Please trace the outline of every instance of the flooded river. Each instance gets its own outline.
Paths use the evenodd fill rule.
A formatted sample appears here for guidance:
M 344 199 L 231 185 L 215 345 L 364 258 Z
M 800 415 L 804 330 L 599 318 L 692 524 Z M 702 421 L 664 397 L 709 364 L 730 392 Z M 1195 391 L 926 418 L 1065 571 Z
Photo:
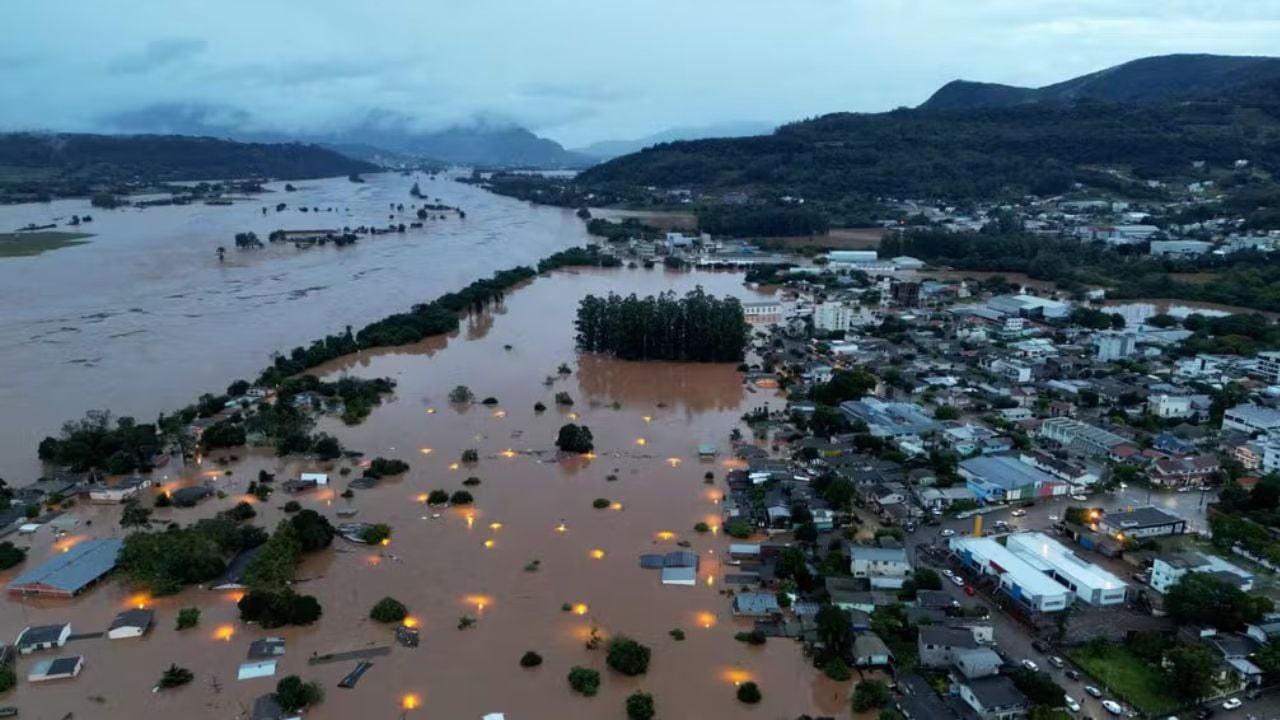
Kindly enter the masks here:
M 220 466 L 217 453 L 201 467 L 169 468 L 177 483 L 211 480 L 228 495 L 191 510 L 158 509 L 159 517 L 187 522 L 243 500 L 249 482 L 263 467 L 285 478 L 303 470 L 328 469 L 337 486 L 296 496 L 305 505 L 331 516 L 344 506 L 358 510 L 358 520 L 390 523 L 394 533 L 390 545 L 375 550 L 336 539 L 333 548 L 303 563 L 298 590 L 318 596 L 325 614 L 315 627 L 265 631 L 238 623 L 233 596 L 194 589 L 154 602 L 111 582 L 72 602 L 6 600 L 0 611 L 0 635 L 14 637 L 28 624 L 70 621 L 76 633 L 103 629 L 119 609 L 142 602 L 157 609 L 157 627 L 144 640 L 75 640 L 65 652 L 85 655 L 87 667 L 77 680 L 33 686 L 23 682 L 4 702 L 19 705 L 25 718 L 124 718 L 177 713 L 194 718 L 237 718 L 275 679 L 235 680 L 251 638 L 280 634 L 289 642 L 276 678 L 291 672 L 322 683 L 327 698 L 308 718 L 397 718 L 407 693 L 422 701 L 407 717 L 473 719 L 498 710 L 515 720 L 623 718 L 624 697 L 638 689 L 654 694 L 660 718 L 779 718 L 847 714 L 847 686 L 828 681 L 801 656 L 799 644 L 779 638 L 757 648 L 733 640 L 733 633 L 748 626 L 734 621 L 722 584 L 725 536 L 693 532 L 694 523 L 720 524 L 718 501 L 729 462 L 729 434 L 747 409 L 782 398 L 746 391 L 734 366 L 628 363 L 574 352 L 572 318 L 579 297 L 612 289 L 643 294 L 703 284 L 712 293 L 755 297 L 736 274 L 624 270 L 557 271 L 510 293 L 504 306 L 466 321 L 455 336 L 343 359 L 322 370 L 329 376 L 394 377 L 397 393 L 357 428 L 321 422 L 349 447 L 410 462 L 411 472 L 344 501 L 337 468 L 281 461 L 255 451 Z M 380 657 L 354 690 L 335 687 L 356 661 L 308 665 L 311 656 L 394 644 L 391 630 L 367 619 L 371 605 L 387 594 L 402 600 L 422 626 L 422 646 Z M 606 669 L 603 651 L 584 648 L 594 625 L 603 637 L 626 633 L 653 648 L 649 673 L 630 679 Z M 701 560 L 696 586 L 663 586 L 656 571 L 638 568 L 639 554 L 674 550 L 685 539 Z M 557 429 L 568 420 L 585 423 L 595 436 L 596 457 L 556 463 L 552 445 Z M 432 489 L 458 490 L 469 475 L 480 478 L 474 507 L 433 511 L 417 500 Z M 76 509 L 91 524 L 72 537 L 120 535 L 118 506 Z M 601 694 L 588 699 L 570 692 L 565 676 L 574 664 L 602 670 Z M 195 681 L 182 689 L 150 693 L 163 668 L 175 662 L 195 671 Z M 458 383 L 499 404 L 452 407 L 445 395 Z M 736 702 L 734 684 L 750 679 L 760 683 L 764 700 L 753 708 Z M 200 627 L 180 633 L 172 629 L 177 607 L 202 607 Z M 272 528 L 287 497 L 277 492 L 253 522 Z M 32 562 L 58 549 L 45 529 L 33 538 Z M 522 670 L 517 661 L 527 649 L 543 655 L 542 667 Z M 721 454 L 715 460 L 698 460 L 697 445 L 714 442 Z M 481 459 L 473 466 L 456 465 L 464 449 L 476 448 Z M 552 397 L 561 390 L 573 396 L 572 407 L 555 407 Z M 463 614 L 479 619 L 469 630 L 456 629 Z M 667 634 L 677 627 L 688 635 L 682 642 Z M 592 508 L 597 497 L 611 501 L 608 509 Z M 555 372 L 562 362 L 574 370 L 566 377 Z
M 193 205 L 107 211 L 89 207 L 88 200 L 61 200 L 52 203 L 0 206 L 0 231 L 69 220 L 72 214 L 91 214 L 95 220 L 82 228 L 96 234 L 87 244 L 30 257 L 0 259 L 0 428 L 0 477 L 22 485 L 38 477 L 35 443 L 92 407 L 147 419 L 185 405 L 202 392 L 221 392 L 231 380 L 254 375 L 268 363 L 270 352 L 289 349 L 349 325 L 357 326 L 460 287 L 497 270 L 528 263 L 587 240 L 583 223 L 569 210 L 535 206 L 446 179 L 420 178 L 423 193 L 439 203 L 463 208 L 467 218 L 432 219 L 421 230 L 363 238 L 354 246 L 300 251 L 285 242 L 256 251 L 235 251 L 234 233 L 254 230 L 263 240 L 273 229 L 306 229 L 388 225 L 391 202 L 406 205 L 394 222 L 415 222 L 409 191 L 414 179 L 386 173 L 356 185 L 343 178 L 299 182 L 297 192 L 283 192 L 284 183 L 269 184 L 274 191 L 228 206 Z M 216 247 L 228 247 L 226 263 L 217 262 Z M 297 211 L 298 206 L 320 207 L 321 213 Z M 284 213 L 274 211 L 280 201 L 290 205 Z

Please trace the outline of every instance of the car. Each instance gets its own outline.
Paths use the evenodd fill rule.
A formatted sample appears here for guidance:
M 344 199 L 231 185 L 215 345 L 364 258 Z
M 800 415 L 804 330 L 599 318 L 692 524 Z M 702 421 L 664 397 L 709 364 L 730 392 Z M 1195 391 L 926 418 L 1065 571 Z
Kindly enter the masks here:
M 976 589 L 971 585 L 966 585 L 964 588 L 965 593 L 969 596 L 976 596 Z
M 1033 649 L 1040 653 L 1046 653 L 1048 649 L 1048 645 L 1045 641 L 1036 639 L 1032 643 Z
M 1093 686 L 1085 686 L 1084 691 L 1091 696 L 1095 698 L 1099 698 L 1102 696 L 1102 692 L 1097 688 Z
M 955 531 L 949 528 L 944 530 L 940 531 L 940 537 L 951 537 L 955 535 Z
M 1067 669 L 1064 674 L 1071 680 L 1075 681 L 1079 681 L 1081 676 L 1079 672 L 1073 669 Z
M 1048 659 L 1050 663 L 1055 667 L 1060 668 L 1064 667 L 1065 663 L 1061 657 L 1057 656 L 1050 656 Z
M 1086 495 L 1080 494 L 1075 494 L 1070 496 L 1071 499 L 1080 502 L 1086 502 L 1088 499 Z
M 1030 659 L 1025 659 L 1020 662 L 1022 667 L 1033 672 L 1038 671 L 1038 665 Z
M 1120 482 L 1118 485 L 1119 489 L 1123 490 L 1127 490 L 1128 489 L 1128 485 L 1124 482 Z
M 949 579 L 954 577 L 955 573 L 949 568 L 945 568 L 942 570 L 942 574 Z
M 1011 512 L 1011 517 L 1022 517 L 1028 514 L 1025 509 L 1017 509 Z
M 1196 720 L 1207 720 L 1213 717 L 1216 711 L 1208 707 L 1201 707 L 1196 714 Z
M 1178 488 L 1177 492 L 1182 493 L 1193 492 L 1194 488 L 1190 486 L 1184 486 L 1179 488 Z
M 954 584 L 963 588 L 965 585 L 964 579 L 957 575 L 953 575 L 951 579 Z
M 939 508 L 934 508 L 931 510 L 931 514 L 935 516 L 939 516 L 943 515 L 943 511 Z
M 1102 705 L 1109 713 L 1116 715 L 1122 714 L 1123 710 L 1122 706 L 1118 703 L 1109 699 L 1100 701 Z
M 1082 709 L 1078 702 L 1069 696 L 1065 696 L 1064 699 L 1065 704 L 1068 709 L 1073 712 L 1078 712 Z
M 1225 710 L 1233 710 L 1242 706 L 1242 701 L 1238 698 L 1230 698 L 1222 703 L 1222 708 Z

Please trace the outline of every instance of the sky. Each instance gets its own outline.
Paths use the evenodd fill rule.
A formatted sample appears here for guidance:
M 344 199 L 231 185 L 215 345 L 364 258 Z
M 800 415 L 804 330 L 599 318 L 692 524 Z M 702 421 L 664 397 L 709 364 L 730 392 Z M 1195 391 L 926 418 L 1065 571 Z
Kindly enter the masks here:
M 638 138 L 667 128 L 737 121 L 783 122 L 836 111 L 880 111 L 919 104 L 946 81 L 960 78 L 1038 87 L 1143 56 L 1181 52 L 1280 56 L 1280 0 L 442 0 L 50 0 L 39 2 L 8 1 L 0 9 L 0 129 L 106 131 L 157 107 L 188 112 L 249 129 L 305 134 L 340 130 L 371 119 L 433 129 L 480 119 L 520 124 L 572 148 L 598 140 Z

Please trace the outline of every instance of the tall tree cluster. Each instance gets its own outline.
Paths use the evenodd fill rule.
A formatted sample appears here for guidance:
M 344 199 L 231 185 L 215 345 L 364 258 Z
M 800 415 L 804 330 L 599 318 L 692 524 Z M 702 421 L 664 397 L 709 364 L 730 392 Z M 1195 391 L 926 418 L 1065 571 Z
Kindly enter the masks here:
M 625 360 L 657 360 L 703 362 L 739 362 L 743 359 L 749 331 L 744 319 L 742 305 L 735 297 L 715 298 L 699 287 L 679 299 L 672 291 L 641 299 L 634 294 L 624 297 L 611 293 L 606 297 L 587 296 L 580 302 L 576 322 L 578 347 L 584 351 L 608 353 Z

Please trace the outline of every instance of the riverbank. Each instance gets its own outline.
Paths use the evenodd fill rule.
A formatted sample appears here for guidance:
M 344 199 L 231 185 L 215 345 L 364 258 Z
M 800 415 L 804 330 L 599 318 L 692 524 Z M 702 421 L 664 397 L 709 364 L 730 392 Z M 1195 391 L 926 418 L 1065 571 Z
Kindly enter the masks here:
M 94 236 L 89 233 L 50 231 L 39 231 L 35 232 L 0 233 L 0 258 L 30 257 L 54 250 L 86 244 L 87 239 Z

